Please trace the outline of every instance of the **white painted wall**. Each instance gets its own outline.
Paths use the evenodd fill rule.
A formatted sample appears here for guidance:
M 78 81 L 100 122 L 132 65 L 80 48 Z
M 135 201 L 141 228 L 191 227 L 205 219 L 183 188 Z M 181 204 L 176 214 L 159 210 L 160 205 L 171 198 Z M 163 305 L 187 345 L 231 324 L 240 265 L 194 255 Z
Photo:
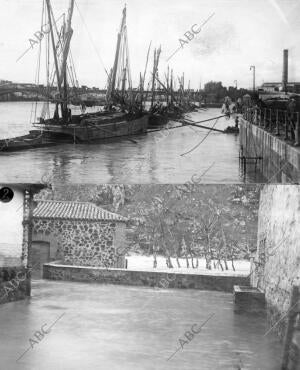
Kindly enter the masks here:
M 14 188 L 13 186 L 11 187 L 14 192 L 14 196 L 12 200 L 8 203 L 4 203 L 0 201 L 0 266 L 10 266 L 21 265 L 22 244 L 23 236 L 23 227 L 22 223 L 23 219 L 23 204 L 24 198 L 22 189 Z M 0 184 L 0 187 L 4 186 Z

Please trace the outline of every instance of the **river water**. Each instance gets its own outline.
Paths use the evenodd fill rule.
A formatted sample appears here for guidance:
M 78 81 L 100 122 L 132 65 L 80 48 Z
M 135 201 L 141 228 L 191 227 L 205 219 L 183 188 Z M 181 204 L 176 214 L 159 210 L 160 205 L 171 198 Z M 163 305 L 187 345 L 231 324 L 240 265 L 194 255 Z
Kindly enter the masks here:
M 239 164 L 239 136 L 232 134 L 224 134 L 190 126 L 187 127 L 150 133 L 135 137 L 135 143 L 127 139 L 121 139 L 104 143 L 84 144 L 62 144 L 54 147 L 34 149 L 12 153 L 0 153 L 0 176 L 2 182 L 39 182 L 45 176 L 52 179 L 53 183 L 176 183 L 186 183 L 194 175 L 204 183 L 251 183 L 264 181 L 259 175 L 252 173 L 243 176 Z M 0 102 L 0 138 L 8 138 L 28 133 L 31 128 L 32 107 L 34 112 L 35 108 L 31 102 Z M 212 108 L 190 113 L 186 116 L 195 121 L 205 120 L 220 115 L 220 109 Z M 230 125 L 235 125 L 233 119 L 220 118 L 214 127 L 223 129 Z M 38 103 L 36 111 L 39 117 L 43 103 Z M 168 126 L 173 127 L 181 124 L 172 121 Z M 215 121 L 211 121 L 204 124 L 208 126 L 214 125 Z M 185 153 L 196 147 L 189 154 Z
M 22 301 L 8 303 L 2 306 L 0 312 L 0 330 L 2 339 L 0 345 L 1 368 L 8 370 L 22 369 L 27 370 L 78 369 L 129 370 L 138 369 L 153 370 L 189 370 L 193 369 L 212 370 L 231 370 L 235 369 L 252 370 L 280 370 L 282 346 L 273 331 L 264 336 L 268 328 L 265 318 L 257 315 L 235 314 L 233 310 L 233 295 L 229 293 L 183 289 L 161 289 L 153 288 L 51 281 L 43 280 L 34 280 L 32 286 L 32 298 Z M 184 334 L 192 328 L 198 333 L 188 342 Z M 34 336 L 42 327 L 46 335 L 38 342 Z M 23 354 L 23 358 L 15 362 Z M 198 330 L 202 324 L 202 331 Z

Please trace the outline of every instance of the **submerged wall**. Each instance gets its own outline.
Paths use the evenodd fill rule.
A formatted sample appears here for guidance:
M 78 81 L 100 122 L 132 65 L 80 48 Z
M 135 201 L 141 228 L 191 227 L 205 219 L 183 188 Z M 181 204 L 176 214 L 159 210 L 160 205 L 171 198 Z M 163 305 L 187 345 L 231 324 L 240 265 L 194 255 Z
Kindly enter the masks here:
M 140 271 L 121 269 L 110 269 L 91 267 L 79 267 L 63 265 L 56 263 L 43 264 L 43 276 L 45 279 L 103 283 L 124 285 L 143 286 L 166 288 L 183 288 L 188 289 L 211 290 L 233 292 L 233 285 L 249 285 L 249 278 L 244 276 L 214 275 L 204 275 L 171 273 L 151 271 Z
M 240 143 L 243 153 L 247 157 L 255 157 L 260 156 L 264 158 L 257 161 L 257 169 L 266 179 L 273 183 L 300 183 L 300 148 L 291 146 L 283 140 L 252 124 L 240 117 Z
M 264 187 L 261 193 L 259 212 L 258 235 L 258 246 L 256 260 L 256 270 L 252 284 L 256 285 L 265 292 L 269 323 L 273 326 L 288 310 L 290 305 L 291 291 L 293 285 L 300 286 L 300 185 L 269 185 Z M 282 338 L 285 330 L 287 319 L 286 317 L 278 323 L 274 329 Z

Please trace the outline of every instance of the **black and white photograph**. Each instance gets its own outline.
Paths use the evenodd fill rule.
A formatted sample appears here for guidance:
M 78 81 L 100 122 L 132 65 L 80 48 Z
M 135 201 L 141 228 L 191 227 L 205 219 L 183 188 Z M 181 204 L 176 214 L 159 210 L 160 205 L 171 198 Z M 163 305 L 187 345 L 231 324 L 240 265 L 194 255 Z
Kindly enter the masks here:
M 298 14 L 300 7 L 298 0 L 242 0 L 190 0 L 186 1 L 130 0 L 126 5 L 120 1 L 69 0 L 1 0 L 0 31 L 0 170 L 3 182 L 39 182 L 45 172 L 50 173 L 54 183 L 185 183 L 196 171 L 206 183 L 226 183 L 299 182 L 300 161 L 299 152 L 300 73 L 297 67 L 300 58 Z
M 0 312 L 1 344 L 1 360 L 5 369 L 37 369 L 68 368 L 165 369 L 246 369 L 297 369 L 299 364 L 297 354 L 299 343 L 299 290 L 300 185 L 197 185 L 193 184 L 171 185 L 94 185 L 62 186 L 55 189 L 43 184 L 18 184 L 9 187 L 3 184 L 1 214 L 3 231 L 1 235 L 1 308 Z
M 107 370 L 300 370 L 300 77 L 299 0 L 127 0 L 0 0 L 0 370 L 100 369 Z

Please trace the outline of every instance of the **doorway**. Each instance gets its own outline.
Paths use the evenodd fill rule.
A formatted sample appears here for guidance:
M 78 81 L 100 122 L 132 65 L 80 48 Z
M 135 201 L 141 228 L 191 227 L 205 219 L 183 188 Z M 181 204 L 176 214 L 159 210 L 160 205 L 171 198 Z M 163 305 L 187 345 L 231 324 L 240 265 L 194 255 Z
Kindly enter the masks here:
M 43 268 L 43 264 L 49 262 L 50 260 L 50 244 L 49 242 L 37 241 L 33 241 L 32 244 L 32 278 L 37 279 L 38 279 L 42 278 Z

